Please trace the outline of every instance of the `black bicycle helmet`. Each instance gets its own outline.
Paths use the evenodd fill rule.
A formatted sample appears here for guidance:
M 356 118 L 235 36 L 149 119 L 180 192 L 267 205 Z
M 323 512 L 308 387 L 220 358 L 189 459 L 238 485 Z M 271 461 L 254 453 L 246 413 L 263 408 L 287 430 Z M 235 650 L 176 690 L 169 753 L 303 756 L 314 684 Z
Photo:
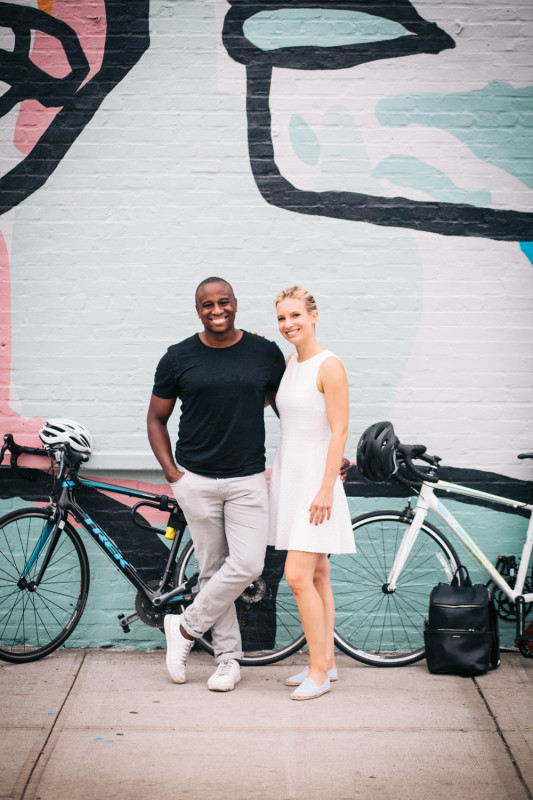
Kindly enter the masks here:
M 357 449 L 357 465 L 360 472 L 366 479 L 372 482 L 386 481 L 397 471 L 396 448 L 399 442 L 390 421 L 383 421 L 372 425 L 365 430 L 359 441 Z

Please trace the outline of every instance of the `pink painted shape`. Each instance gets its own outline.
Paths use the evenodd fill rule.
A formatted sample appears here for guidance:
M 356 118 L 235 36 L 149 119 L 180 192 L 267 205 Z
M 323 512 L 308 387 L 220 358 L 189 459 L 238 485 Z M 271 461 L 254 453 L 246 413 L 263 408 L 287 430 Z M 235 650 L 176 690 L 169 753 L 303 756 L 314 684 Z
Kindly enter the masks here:
M 142 491 L 157 494 L 166 494 L 170 497 L 174 497 L 173 493 L 169 485 L 166 483 L 157 484 L 135 480 L 120 480 L 117 485 Z M 140 508 L 140 514 L 152 525 L 156 525 L 164 528 L 167 522 L 169 512 L 164 512 L 146 507 Z M 139 500 L 138 498 L 128 497 L 120 493 L 115 493 L 102 491 L 102 493 L 128 507 L 132 508 Z M 113 481 L 103 480 L 97 474 L 90 477 L 91 480 L 108 484 L 113 484 Z M 89 477 L 84 474 L 83 477 Z
M 0 447 L 3 442 L 2 438 L 4 433 L 14 433 L 16 441 L 27 446 L 41 446 L 37 435 L 42 423 L 41 418 L 22 418 L 9 406 L 11 377 L 11 323 L 9 257 L 8 249 L 4 238 L 0 232 Z M 42 458 L 39 464 L 37 465 L 42 466 Z
M 30 60 L 37 66 L 53 77 L 60 78 L 67 76 L 71 70 L 63 48 L 59 40 L 52 36 L 40 31 L 36 31 L 32 50 L 30 54 Z
M 0 232 L 0 406 L 9 399 L 10 371 L 10 294 L 9 256 L 7 246 L 4 238 Z
M 90 71 L 82 86 L 100 70 L 103 59 L 107 29 L 105 7 L 105 0 L 81 0 L 77 3 L 70 0 L 55 0 L 53 7 L 53 15 L 70 25 L 77 34 L 90 66 Z M 24 100 L 21 105 L 15 129 L 14 144 L 19 151 L 26 155 L 30 152 L 44 132 L 49 126 L 60 109 L 56 108 L 47 108 L 35 100 Z M 62 77 L 69 73 L 69 66 L 63 49 L 58 40 L 36 30 L 30 59 L 39 67 L 55 77 Z
M 25 155 L 29 154 L 43 133 L 49 126 L 60 109 L 56 108 L 47 108 L 35 100 L 31 99 L 22 101 L 15 129 L 14 144 L 19 151 Z

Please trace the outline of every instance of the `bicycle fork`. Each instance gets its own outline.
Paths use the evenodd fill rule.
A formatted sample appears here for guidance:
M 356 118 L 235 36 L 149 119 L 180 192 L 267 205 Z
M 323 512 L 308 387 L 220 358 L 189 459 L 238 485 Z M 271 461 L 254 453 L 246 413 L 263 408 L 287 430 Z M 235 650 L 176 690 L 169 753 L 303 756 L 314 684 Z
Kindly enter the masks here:
M 49 564 L 57 544 L 60 535 L 66 524 L 66 521 L 60 514 L 57 520 L 57 511 L 55 516 L 48 520 L 37 543 L 34 548 L 26 564 L 18 582 L 18 588 L 21 590 L 36 591 Z M 28 580 L 31 570 L 38 560 L 48 541 L 49 543 L 48 549 L 40 566 L 38 574 L 35 580 Z

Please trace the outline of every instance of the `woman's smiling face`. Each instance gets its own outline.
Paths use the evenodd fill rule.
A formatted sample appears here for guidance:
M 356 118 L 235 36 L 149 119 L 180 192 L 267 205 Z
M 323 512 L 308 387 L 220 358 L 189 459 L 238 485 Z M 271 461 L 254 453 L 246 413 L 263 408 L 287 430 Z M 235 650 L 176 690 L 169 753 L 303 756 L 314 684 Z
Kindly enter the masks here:
M 314 328 L 318 314 L 317 310 L 310 312 L 307 311 L 303 300 L 289 297 L 282 300 L 276 305 L 277 313 L 278 327 L 285 339 L 295 345 L 299 344 L 314 336 Z

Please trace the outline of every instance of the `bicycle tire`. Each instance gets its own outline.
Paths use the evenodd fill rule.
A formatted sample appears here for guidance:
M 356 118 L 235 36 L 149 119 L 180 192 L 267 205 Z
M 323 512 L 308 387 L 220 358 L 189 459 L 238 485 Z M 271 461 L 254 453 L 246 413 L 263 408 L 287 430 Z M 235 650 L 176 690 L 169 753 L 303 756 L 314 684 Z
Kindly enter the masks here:
M 425 657 L 423 632 L 425 619 L 428 613 L 430 591 L 438 582 L 450 582 L 455 570 L 460 564 L 457 554 L 444 535 L 430 523 L 424 522 L 399 579 L 396 591 L 389 594 L 384 589 L 398 546 L 409 523 L 398 511 L 383 511 L 365 514 L 352 519 L 352 527 L 357 550 L 355 554 L 330 555 L 330 564 L 336 607 L 335 640 L 337 647 L 348 655 L 365 664 L 382 667 L 397 667 L 415 663 Z
M 71 634 L 80 620 L 87 599 L 90 578 L 88 557 L 84 546 L 78 534 L 70 524 L 66 523 L 39 586 L 31 588 L 31 582 L 37 575 L 47 549 L 46 545 L 25 576 L 28 585 L 21 587 L 20 581 L 32 552 L 51 517 L 49 510 L 32 507 L 10 512 L 0 519 L 0 659 L 14 663 L 26 663 L 44 658 L 60 646 Z
M 285 580 L 283 573 L 286 553 L 268 547 L 265 561 L 265 568 L 260 578 L 251 585 L 236 601 L 236 609 L 241 631 L 244 655 L 238 662 L 245 666 L 257 666 L 276 663 L 303 648 L 305 641 L 297 608 L 293 595 Z M 189 541 L 181 552 L 176 567 L 176 585 L 180 584 L 200 570 L 194 552 L 193 542 Z M 204 649 L 213 655 L 213 650 L 208 633 L 196 640 Z M 248 593 L 249 603 L 242 598 Z

